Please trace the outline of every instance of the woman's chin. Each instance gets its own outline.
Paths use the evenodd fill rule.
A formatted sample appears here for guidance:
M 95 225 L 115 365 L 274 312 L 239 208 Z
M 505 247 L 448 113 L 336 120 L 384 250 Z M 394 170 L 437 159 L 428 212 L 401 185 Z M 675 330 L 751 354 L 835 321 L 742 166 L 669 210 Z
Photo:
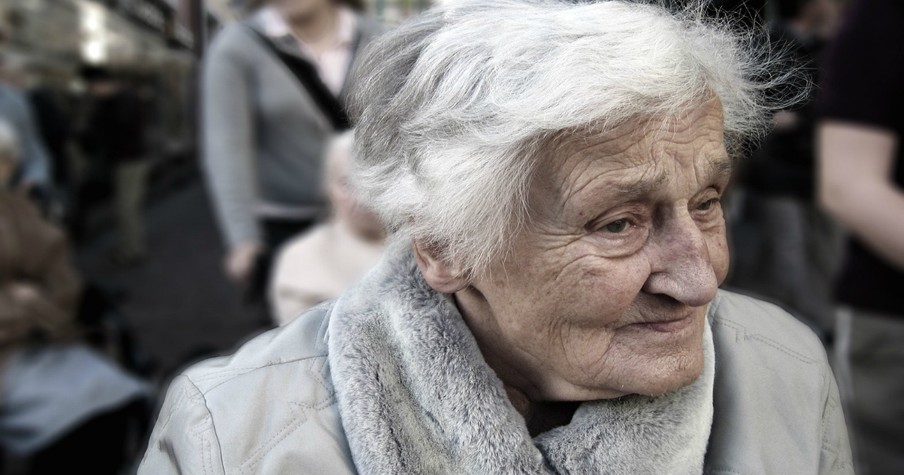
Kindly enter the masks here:
M 655 397 L 674 392 L 695 382 L 703 372 L 703 360 L 702 347 L 700 350 L 642 362 L 635 361 L 633 365 L 627 365 L 604 372 L 606 378 L 576 378 L 551 382 L 544 386 L 538 398 L 547 401 L 587 401 L 619 398 L 627 395 L 636 394 Z

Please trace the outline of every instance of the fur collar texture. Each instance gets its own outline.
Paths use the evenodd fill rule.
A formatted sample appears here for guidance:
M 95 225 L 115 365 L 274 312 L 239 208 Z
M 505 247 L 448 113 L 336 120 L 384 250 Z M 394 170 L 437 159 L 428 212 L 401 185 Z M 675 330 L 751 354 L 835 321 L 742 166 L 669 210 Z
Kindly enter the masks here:
M 484 360 L 477 344 L 450 297 L 430 289 L 417 268 L 408 242 L 392 244 L 379 266 L 335 304 L 329 325 L 329 359 L 342 422 L 358 472 L 365 474 L 701 474 L 712 421 L 713 407 L 714 355 L 711 331 L 708 324 L 704 336 L 705 366 L 698 381 L 676 392 L 657 398 L 634 396 L 582 403 L 569 424 L 531 438 L 521 415 L 510 404 L 502 383 Z

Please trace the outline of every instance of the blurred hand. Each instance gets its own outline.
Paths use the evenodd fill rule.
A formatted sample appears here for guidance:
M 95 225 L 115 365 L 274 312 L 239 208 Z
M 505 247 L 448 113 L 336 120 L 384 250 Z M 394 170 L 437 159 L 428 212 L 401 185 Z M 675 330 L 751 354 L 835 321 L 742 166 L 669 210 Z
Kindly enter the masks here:
M 230 252 L 227 257 L 225 265 L 227 274 L 232 280 L 242 285 L 247 285 L 253 273 L 257 258 L 262 253 L 262 248 L 260 244 L 254 243 L 245 243 L 234 247 Z
M 773 124 L 776 130 L 787 130 L 796 127 L 800 121 L 800 117 L 798 113 L 784 110 L 782 110 L 775 113 L 773 117 Z
M 4 317 L 0 319 L 0 344 L 23 340 L 34 325 L 32 319 L 36 302 L 40 300 L 39 288 L 31 284 L 15 282 L 10 284 L 8 288 L 9 294 L 13 301 L 11 305 L 19 310 L 12 312 L 3 312 Z
M 22 305 L 29 304 L 36 301 L 41 297 L 38 289 L 35 285 L 24 283 L 13 283 L 10 290 L 12 297 L 18 304 Z

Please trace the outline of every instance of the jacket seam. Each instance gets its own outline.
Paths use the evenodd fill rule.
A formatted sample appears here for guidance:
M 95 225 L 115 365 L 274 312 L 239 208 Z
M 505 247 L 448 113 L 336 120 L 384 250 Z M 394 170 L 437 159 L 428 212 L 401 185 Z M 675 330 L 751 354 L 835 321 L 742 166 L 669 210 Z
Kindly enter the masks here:
M 846 469 L 853 468 L 852 461 L 846 458 L 842 459 L 838 456 L 845 451 L 834 446 L 829 439 L 829 430 L 827 418 L 827 411 L 841 411 L 838 400 L 833 398 L 832 383 L 828 370 L 824 369 L 822 373 L 824 398 L 823 413 L 821 420 L 821 430 L 822 434 L 821 441 L 821 449 L 829 454 L 833 457 L 833 467 L 838 467 Z
M 747 331 L 747 327 L 738 324 L 732 321 L 726 320 L 713 314 L 712 322 L 729 328 L 735 331 L 739 338 L 749 341 L 755 341 L 763 344 L 781 352 L 794 359 L 808 365 L 813 365 L 817 363 L 817 360 L 797 352 L 781 344 L 770 338 L 762 336 L 761 334 L 752 334 Z
M 260 446 L 240 465 L 239 472 L 243 474 L 248 472 L 248 467 L 258 462 L 275 446 L 285 439 L 291 434 L 302 427 L 309 419 L 305 409 L 300 416 L 295 416 L 288 420 L 279 431 L 276 436 L 267 441 L 267 443 Z
M 293 407 L 298 408 L 299 413 L 290 418 L 280 429 L 275 436 L 266 441 L 266 443 L 260 445 L 250 456 L 243 461 L 239 468 L 240 473 L 248 473 L 250 467 L 262 460 L 269 451 L 292 434 L 303 427 L 311 418 L 310 411 L 319 412 L 331 406 L 336 402 L 335 391 L 330 388 L 322 377 L 318 373 L 323 370 L 322 366 L 318 372 L 314 367 L 316 363 L 312 362 L 307 369 L 313 379 L 321 384 L 327 393 L 323 399 L 318 401 L 316 400 L 311 403 L 297 402 L 289 404 Z
M 327 358 L 327 354 L 311 356 L 289 360 L 274 362 L 270 362 L 261 365 L 238 368 L 230 370 L 223 370 L 216 373 L 205 376 L 201 376 L 196 378 L 190 377 L 194 385 L 195 381 L 200 383 L 218 379 L 219 378 L 224 378 L 222 381 L 218 382 L 205 390 L 201 393 L 206 394 L 220 386 L 240 376 L 259 370 L 280 365 L 296 363 L 316 359 Z
M 213 438 L 215 439 L 218 447 L 219 447 L 218 456 L 220 463 L 221 473 L 226 473 L 222 450 L 222 445 L 219 439 L 213 416 L 207 403 L 207 400 L 204 394 L 190 378 L 186 378 L 191 385 L 200 397 L 203 403 L 203 407 L 210 421 L 210 425 Z M 209 439 L 204 441 L 209 447 L 210 443 Z M 206 452 L 211 455 L 212 450 L 207 450 Z M 210 461 L 211 468 L 213 468 L 213 460 Z M 206 463 L 205 465 L 205 472 L 206 470 Z

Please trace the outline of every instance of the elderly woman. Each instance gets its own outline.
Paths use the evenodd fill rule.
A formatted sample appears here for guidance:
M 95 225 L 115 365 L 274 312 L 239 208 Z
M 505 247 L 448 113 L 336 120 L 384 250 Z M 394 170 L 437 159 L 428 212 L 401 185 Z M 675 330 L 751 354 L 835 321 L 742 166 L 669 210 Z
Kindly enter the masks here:
M 318 306 L 288 326 L 254 339 L 231 357 L 208 361 L 174 380 L 142 466 L 141 473 L 344 473 L 387 474 L 611 473 L 671 474 L 705 473 L 851 473 L 850 452 L 835 383 L 819 340 L 802 325 L 774 306 L 717 290 L 729 265 L 721 204 L 739 142 L 759 128 L 762 86 L 748 78 L 764 77 L 740 40 L 688 13 L 671 13 L 657 6 L 613 1 L 590 4 L 497 0 L 490 2 L 458 2 L 430 12 L 386 35 L 364 54 L 352 113 L 357 122 L 356 185 L 379 210 L 395 237 L 378 266 L 335 302 Z

